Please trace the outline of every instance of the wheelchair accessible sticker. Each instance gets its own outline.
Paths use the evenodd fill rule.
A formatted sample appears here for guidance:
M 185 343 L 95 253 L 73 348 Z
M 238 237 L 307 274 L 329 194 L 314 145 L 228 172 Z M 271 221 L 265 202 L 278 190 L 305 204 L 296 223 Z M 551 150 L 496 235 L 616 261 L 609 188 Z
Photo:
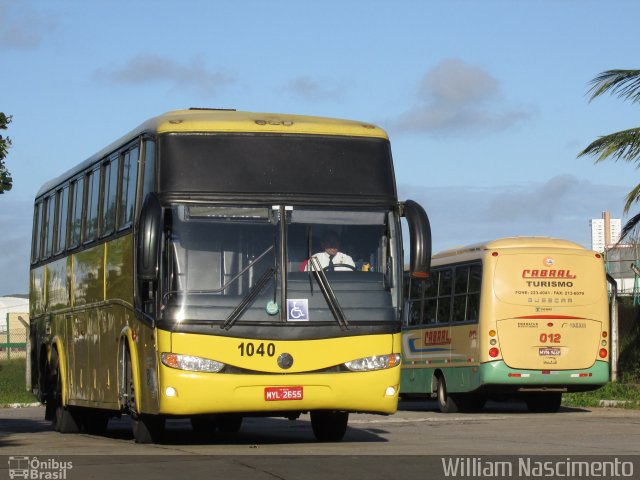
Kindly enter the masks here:
M 308 299 L 287 299 L 287 321 L 309 321 L 308 308 Z

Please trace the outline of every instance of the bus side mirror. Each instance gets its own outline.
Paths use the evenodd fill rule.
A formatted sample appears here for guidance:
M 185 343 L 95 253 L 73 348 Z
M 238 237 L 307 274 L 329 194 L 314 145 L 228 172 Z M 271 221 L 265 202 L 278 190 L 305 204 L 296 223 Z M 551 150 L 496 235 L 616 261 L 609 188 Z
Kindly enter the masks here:
M 427 277 L 430 268 L 432 248 L 432 241 L 430 224 L 425 210 L 416 201 L 408 200 L 401 204 L 402 210 L 402 214 L 407 220 L 410 236 L 410 272 L 411 276 L 422 277 Z
M 161 236 L 162 232 L 162 209 L 156 193 L 148 193 L 143 203 L 140 215 L 137 236 L 137 276 L 140 281 L 156 281 L 158 274 L 159 260 Z

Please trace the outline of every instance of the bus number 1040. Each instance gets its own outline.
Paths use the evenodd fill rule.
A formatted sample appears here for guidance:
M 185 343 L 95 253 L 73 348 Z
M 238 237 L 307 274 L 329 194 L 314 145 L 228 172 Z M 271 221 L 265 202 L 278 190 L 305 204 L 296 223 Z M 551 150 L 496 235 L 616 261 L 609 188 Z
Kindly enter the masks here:
M 561 334 L 555 333 L 545 334 L 547 333 L 541 333 L 539 339 L 541 343 L 560 343 L 561 338 Z
M 276 348 L 274 343 L 269 343 L 267 344 L 263 343 L 255 344 L 251 342 L 243 342 L 238 345 L 238 348 L 241 356 L 250 356 L 258 355 L 263 357 L 266 355 L 270 357 L 274 357 Z

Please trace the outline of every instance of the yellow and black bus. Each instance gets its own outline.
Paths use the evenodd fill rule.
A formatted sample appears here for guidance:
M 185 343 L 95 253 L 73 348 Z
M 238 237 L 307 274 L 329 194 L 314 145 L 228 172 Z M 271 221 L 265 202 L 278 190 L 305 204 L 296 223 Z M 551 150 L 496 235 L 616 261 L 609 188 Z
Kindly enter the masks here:
M 59 432 L 104 432 L 110 417 L 130 414 L 136 442 L 154 442 L 160 438 L 167 418 L 190 418 L 195 431 L 238 431 L 244 416 L 276 415 L 292 418 L 309 411 L 315 437 L 321 441 L 342 439 L 350 412 L 392 413 L 396 410 L 400 380 L 403 248 L 399 218 L 406 217 L 411 239 L 411 269 L 415 276 L 426 275 L 430 260 L 430 227 L 424 210 L 414 201 L 398 202 L 389 141 L 385 131 L 367 123 L 313 117 L 201 109 L 171 112 L 152 119 L 40 189 L 35 200 L 30 279 L 32 389 L 46 407 L 46 417 Z M 325 236 L 339 239 L 341 252 L 351 260 L 339 268 L 309 268 L 308 260 L 323 249 Z
M 602 256 L 570 241 L 543 237 L 512 237 L 446 250 L 433 256 L 431 276 L 426 280 L 411 279 L 411 287 L 407 290 L 409 303 L 407 319 L 403 334 L 403 359 L 400 394 L 407 397 L 435 394 L 441 412 L 476 411 L 492 396 L 521 397 L 533 412 L 556 412 L 560 406 L 563 392 L 589 391 L 599 388 L 609 381 L 609 311 L 606 275 Z

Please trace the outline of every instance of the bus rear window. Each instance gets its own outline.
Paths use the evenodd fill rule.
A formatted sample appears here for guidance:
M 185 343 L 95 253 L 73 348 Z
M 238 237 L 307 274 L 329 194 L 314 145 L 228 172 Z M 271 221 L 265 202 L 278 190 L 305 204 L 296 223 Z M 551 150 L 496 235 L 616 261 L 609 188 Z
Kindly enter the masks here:
M 520 305 L 559 306 L 574 306 L 591 304 L 600 300 L 606 290 L 602 288 L 604 274 L 602 261 L 589 254 L 584 255 L 550 254 L 537 254 L 501 255 L 497 261 L 493 282 L 496 295 L 503 302 Z

